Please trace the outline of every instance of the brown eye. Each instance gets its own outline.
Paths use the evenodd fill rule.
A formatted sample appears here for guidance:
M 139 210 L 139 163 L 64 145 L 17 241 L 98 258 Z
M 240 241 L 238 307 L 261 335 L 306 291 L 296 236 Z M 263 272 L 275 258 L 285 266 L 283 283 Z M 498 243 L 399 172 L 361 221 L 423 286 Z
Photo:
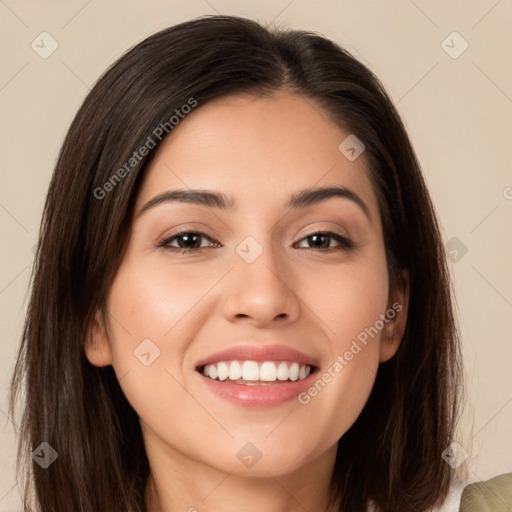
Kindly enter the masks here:
M 212 238 L 201 232 L 187 231 L 183 231 L 165 239 L 157 245 L 161 247 L 178 252 L 194 252 L 204 248 L 212 247 L 212 245 L 203 246 L 201 243 L 203 239 L 205 239 L 218 245 Z M 175 241 L 177 245 L 172 245 Z
M 305 248 L 317 249 L 324 250 L 349 250 L 354 247 L 354 243 L 349 239 L 337 233 L 331 232 L 318 232 L 307 236 L 299 243 L 307 242 L 310 246 Z M 333 241 L 337 242 L 337 245 L 331 245 Z

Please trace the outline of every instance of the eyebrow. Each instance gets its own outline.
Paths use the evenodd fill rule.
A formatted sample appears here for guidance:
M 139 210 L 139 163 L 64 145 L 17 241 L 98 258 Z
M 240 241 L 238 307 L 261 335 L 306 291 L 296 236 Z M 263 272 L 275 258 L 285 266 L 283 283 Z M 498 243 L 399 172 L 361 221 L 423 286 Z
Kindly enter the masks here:
M 178 189 L 164 192 L 151 199 L 140 208 L 136 215 L 138 217 L 148 210 L 158 205 L 169 202 L 182 202 L 186 203 L 231 211 L 236 211 L 237 207 L 236 202 L 222 193 L 207 190 L 195 189 Z M 331 198 L 335 197 L 347 199 L 359 206 L 371 223 L 371 218 L 369 209 L 365 202 L 352 190 L 342 186 L 328 186 L 301 190 L 294 194 L 285 206 L 290 209 L 295 209 L 304 208 L 324 201 Z

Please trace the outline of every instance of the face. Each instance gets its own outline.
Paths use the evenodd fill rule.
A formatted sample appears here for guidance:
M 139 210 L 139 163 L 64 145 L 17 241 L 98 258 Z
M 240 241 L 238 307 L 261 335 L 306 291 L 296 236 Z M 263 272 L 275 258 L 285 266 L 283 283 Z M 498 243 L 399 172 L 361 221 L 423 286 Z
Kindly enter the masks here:
M 338 147 L 348 137 L 316 104 L 297 95 L 282 93 L 266 98 L 236 96 L 220 99 L 198 108 L 176 126 L 148 166 L 136 204 L 128 248 L 109 291 L 107 325 L 97 320 L 86 348 L 87 359 L 97 367 L 112 364 L 125 395 L 139 415 L 147 450 L 161 457 L 252 476 L 283 475 L 328 456 L 332 462 L 338 440 L 356 420 L 369 396 L 379 364 L 394 355 L 405 327 L 407 293 L 399 290 L 390 294 L 381 221 L 364 154 L 350 161 Z

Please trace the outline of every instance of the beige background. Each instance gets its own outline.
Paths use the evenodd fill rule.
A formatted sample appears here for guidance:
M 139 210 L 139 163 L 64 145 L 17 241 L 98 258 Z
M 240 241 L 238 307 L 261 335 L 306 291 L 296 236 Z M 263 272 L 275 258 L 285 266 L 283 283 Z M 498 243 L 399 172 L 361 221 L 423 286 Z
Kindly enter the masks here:
M 348 1 L 260 0 L 256 2 L 225 0 L 155 1 L 28 1 L 0 0 L 0 31 L 2 42 L 0 86 L 1 144 L 0 236 L 1 240 L 0 300 L 2 355 L 0 359 L 0 438 L 2 457 L 0 465 L 0 511 L 20 510 L 13 467 L 15 427 L 7 416 L 7 390 L 23 319 L 27 290 L 44 197 L 61 142 L 71 120 L 90 87 L 109 64 L 134 43 L 164 27 L 205 14 L 237 14 L 292 27 L 316 30 L 344 45 L 380 76 L 401 112 L 415 146 L 443 226 L 445 242 L 456 236 L 468 251 L 452 265 L 463 339 L 468 385 L 468 405 L 463 426 L 457 440 L 470 453 L 466 463 L 470 482 L 512 470 L 512 339 L 512 171 L 512 86 L 511 49 L 512 0 L 436 1 L 418 0 L 382 1 Z M 58 42 L 58 49 L 45 60 L 30 45 L 45 30 Z M 448 55 L 441 43 L 456 30 L 470 46 L 456 59 Z M 463 42 L 451 35 L 446 42 L 452 53 L 461 51 Z

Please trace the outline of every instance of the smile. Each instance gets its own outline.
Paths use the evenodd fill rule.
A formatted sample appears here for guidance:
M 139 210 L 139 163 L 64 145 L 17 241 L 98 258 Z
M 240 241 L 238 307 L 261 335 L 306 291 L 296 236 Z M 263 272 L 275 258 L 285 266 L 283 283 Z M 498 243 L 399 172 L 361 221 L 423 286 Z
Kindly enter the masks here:
M 310 374 L 312 369 L 310 365 L 284 361 L 267 361 L 259 362 L 250 360 L 242 361 L 235 360 L 233 361 L 223 361 L 213 364 L 207 364 L 200 370 L 204 376 L 210 379 L 225 382 L 223 381 L 244 385 L 257 385 L 280 384 L 288 382 L 293 382 L 307 378 Z
M 286 345 L 248 344 L 238 344 L 209 355 L 196 362 L 195 373 L 199 379 L 198 383 L 209 394 L 238 406 L 254 408 L 266 408 L 279 406 L 292 402 L 311 385 L 319 371 L 320 364 L 318 358 Z

